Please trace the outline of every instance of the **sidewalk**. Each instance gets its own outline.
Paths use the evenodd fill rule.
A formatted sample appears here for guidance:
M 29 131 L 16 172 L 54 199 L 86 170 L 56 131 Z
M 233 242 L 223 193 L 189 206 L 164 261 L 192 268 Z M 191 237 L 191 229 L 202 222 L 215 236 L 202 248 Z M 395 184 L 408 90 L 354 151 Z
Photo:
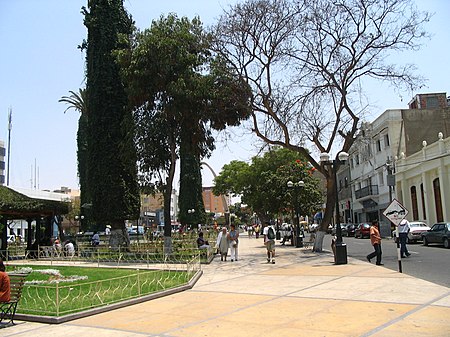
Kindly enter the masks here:
M 16 326 L 0 329 L 0 336 L 28 337 L 53 336 L 75 337 L 86 336 L 95 337 L 118 336 L 213 337 L 256 337 L 275 336 L 279 337 L 318 336 L 380 336 L 399 337 L 450 336 L 450 288 L 441 286 L 365 262 L 350 258 L 347 265 L 333 265 L 333 256 L 329 253 L 315 254 L 309 249 L 277 245 L 276 264 L 267 264 L 265 248 L 262 239 L 249 238 L 242 234 L 239 245 L 239 260 L 235 262 L 222 262 L 217 258 L 209 265 L 202 265 L 204 273 L 193 289 L 159 299 L 58 325 L 51 325 L 18 321 Z

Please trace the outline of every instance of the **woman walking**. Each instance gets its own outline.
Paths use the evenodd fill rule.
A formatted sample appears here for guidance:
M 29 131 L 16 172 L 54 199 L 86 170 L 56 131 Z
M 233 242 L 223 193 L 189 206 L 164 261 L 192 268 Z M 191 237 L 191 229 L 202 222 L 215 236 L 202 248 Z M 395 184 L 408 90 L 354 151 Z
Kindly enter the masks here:
M 239 239 L 238 241 L 239 233 L 236 229 L 234 223 L 233 225 L 232 223 L 230 232 L 228 234 L 228 238 L 230 249 L 231 262 L 239 260 L 238 259 L 238 247 Z
M 227 234 L 228 234 L 227 231 L 226 227 L 223 227 L 221 232 L 219 232 L 216 243 L 216 247 L 217 246 L 221 257 L 221 261 L 226 261 L 229 246 Z

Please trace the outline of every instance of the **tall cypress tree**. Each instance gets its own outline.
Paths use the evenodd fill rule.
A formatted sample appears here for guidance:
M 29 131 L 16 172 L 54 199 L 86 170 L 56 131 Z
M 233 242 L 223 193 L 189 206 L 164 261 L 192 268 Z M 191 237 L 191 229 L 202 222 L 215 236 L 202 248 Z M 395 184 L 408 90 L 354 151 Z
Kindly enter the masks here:
M 87 96 L 89 111 L 89 116 L 87 128 L 88 146 L 87 170 L 88 174 L 87 187 L 92 198 L 91 220 L 102 227 L 109 223 L 112 228 L 111 245 L 115 246 L 128 243 L 125 227 L 125 219 L 138 219 L 140 204 L 137 177 L 136 154 L 133 142 L 133 121 L 131 112 L 127 107 L 127 96 L 119 72 L 119 67 L 115 60 L 113 50 L 128 48 L 121 42 L 120 35 L 131 35 L 133 22 L 124 9 L 122 0 L 88 0 L 88 9 L 83 8 L 85 18 L 84 23 L 88 30 L 88 38 L 84 44 L 86 48 Z

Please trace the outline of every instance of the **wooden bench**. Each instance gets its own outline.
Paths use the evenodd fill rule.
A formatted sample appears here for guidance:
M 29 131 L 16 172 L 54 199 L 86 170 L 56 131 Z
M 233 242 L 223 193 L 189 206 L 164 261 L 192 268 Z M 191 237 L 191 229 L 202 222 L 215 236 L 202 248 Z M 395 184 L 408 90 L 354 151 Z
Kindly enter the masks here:
M 10 302 L 0 302 L 0 324 L 5 325 L 10 324 L 14 324 L 14 318 L 19 300 L 20 300 L 24 283 L 26 278 L 29 274 L 21 273 L 11 273 L 7 275 L 9 275 L 10 281 Z

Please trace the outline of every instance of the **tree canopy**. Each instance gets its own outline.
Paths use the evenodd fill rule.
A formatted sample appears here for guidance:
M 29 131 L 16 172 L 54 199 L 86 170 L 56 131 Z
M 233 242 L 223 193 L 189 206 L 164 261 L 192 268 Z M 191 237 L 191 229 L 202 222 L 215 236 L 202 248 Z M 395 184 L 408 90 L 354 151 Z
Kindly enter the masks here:
M 137 181 L 136 154 L 133 140 L 134 130 L 131 112 L 128 108 L 128 103 L 125 89 L 113 51 L 120 48 L 129 48 L 120 37 L 132 33 L 132 20 L 124 9 L 122 0 L 90 0 L 88 4 L 88 9 L 82 8 L 85 17 L 84 22 L 89 35 L 83 45 L 86 50 L 86 82 L 87 104 L 89 108 L 89 117 L 86 124 L 88 149 L 87 154 L 87 186 L 92 202 L 90 215 L 94 221 L 103 225 L 108 222 L 112 227 L 112 238 L 119 240 L 122 234 L 126 241 L 125 219 L 137 219 L 139 215 L 140 201 Z M 115 245 L 123 242 L 111 242 Z
M 197 18 L 191 20 L 171 14 L 152 22 L 151 27 L 141 32 L 137 30 L 132 38 L 132 48 L 121 50 L 117 53 L 122 69 L 122 74 L 128 86 L 128 92 L 136 123 L 136 138 L 139 167 L 140 181 L 144 186 L 161 189 L 164 193 L 165 236 L 170 236 L 170 197 L 174 176 L 176 159 L 181 158 L 179 213 L 181 222 L 199 223 L 204 220 L 200 166 L 201 159 L 208 156 L 215 147 L 211 129 L 221 130 L 230 125 L 237 125 L 250 115 L 250 90 L 241 77 L 219 58 L 212 56 L 210 48 L 211 36 L 204 31 L 201 21 Z M 187 210 L 192 208 L 196 211 L 188 215 Z
M 288 181 L 295 183 L 302 181 L 306 184 L 299 193 L 298 201 L 301 206 L 302 215 L 309 215 L 320 208 L 323 199 L 319 185 L 319 181 L 313 174 L 315 170 L 305 159 L 296 152 L 275 146 L 260 157 L 253 157 L 251 164 L 240 161 L 233 161 L 223 167 L 221 173 L 217 176 L 213 190 L 214 194 L 232 194 L 241 196 L 241 202 L 251 208 L 257 213 L 260 219 L 266 220 L 289 214 L 295 206 L 294 191 L 287 186 Z
M 253 129 L 257 136 L 268 144 L 283 146 L 302 154 L 327 180 L 327 204 L 321 228 L 323 232 L 330 221 L 335 203 L 334 178 L 331 166 L 325 166 L 315 159 L 320 152 L 337 153 L 343 151 L 348 152 L 355 140 L 361 119 L 366 111 L 368 103 L 364 98 L 364 80 L 371 79 L 384 81 L 396 88 L 406 88 L 412 90 L 422 85 L 424 79 L 414 74 L 415 66 L 408 64 L 391 64 L 388 57 L 390 53 L 417 49 L 426 34 L 421 27 L 430 17 L 428 13 L 421 13 L 415 8 L 412 0 L 249 0 L 229 7 L 221 17 L 215 28 L 215 50 L 245 78 L 252 90 Z M 314 250 L 321 250 L 323 236 L 318 236 Z

